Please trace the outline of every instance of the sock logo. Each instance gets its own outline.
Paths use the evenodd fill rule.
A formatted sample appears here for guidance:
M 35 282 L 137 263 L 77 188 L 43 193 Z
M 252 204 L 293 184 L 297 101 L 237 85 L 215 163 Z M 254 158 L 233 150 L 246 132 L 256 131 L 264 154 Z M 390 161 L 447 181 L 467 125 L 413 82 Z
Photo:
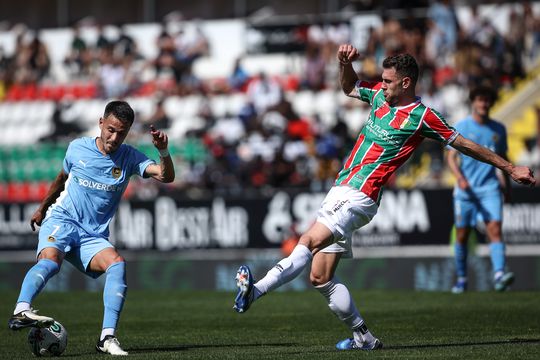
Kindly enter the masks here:
M 362 323 L 355 328 L 354 331 L 358 331 L 363 335 L 367 334 L 368 331 L 367 327 L 363 321 Z
M 280 264 L 276 264 L 278 265 L 275 265 L 275 267 L 279 272 L 283 272 L 284 269 L 283 268 Z

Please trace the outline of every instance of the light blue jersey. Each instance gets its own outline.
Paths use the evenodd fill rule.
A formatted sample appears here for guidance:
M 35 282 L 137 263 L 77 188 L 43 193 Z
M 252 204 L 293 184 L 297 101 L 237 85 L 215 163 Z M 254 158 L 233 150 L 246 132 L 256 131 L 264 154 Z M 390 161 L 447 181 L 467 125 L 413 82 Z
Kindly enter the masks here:
M 469 190 L 465 191 L 456 186 L 454 190 L 454 197 L 461 199 L 469 199 L 472 197 L 481 197 L 494 192 L 500 192 L 500 184 L 496 174 L 496 169 L 494 166 L 484 163 L 466 155 L 459 153 L 461 161 L 460 169 L 470 186 Z M 502 156 L 506 155 L 507 149 L 507 140 L 506 129 L 501 123 L 491 120 L 484 124 L 478 123 L 470 116 L 456 123 L 455 128 L 462 136 L 483 146 Z
M 44 224 L 51 217 L 74 223 L 89 235 L 108 239 L 109 233 L 109 224 L 119 205 L 122 195 L 128 184 L 131 175 L 136 174 L 143 176 L 146 167 L 154 162 L 139 151 L 128 145 L 122 144 L 113 154 L 103 155 L 98 149 L 95 138 L 85 137 L 72 141 L 67 150 L 63 164 L 63 170 L 68 176 L 64 189 L 56 201 L 49 209 Z

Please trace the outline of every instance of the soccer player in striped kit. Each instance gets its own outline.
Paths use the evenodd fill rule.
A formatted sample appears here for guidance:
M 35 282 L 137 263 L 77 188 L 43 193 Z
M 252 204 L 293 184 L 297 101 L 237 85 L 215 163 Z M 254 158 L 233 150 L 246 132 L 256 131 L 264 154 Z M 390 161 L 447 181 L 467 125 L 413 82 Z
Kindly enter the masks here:
M 348 290 L 334 274 L 339 261 L 343 257 L 351 257 L 351 236 L 353 231 L 367 224 L 376 214 L 383 187 L 393 173 L 403 164 L 426 137 L 448 144 L 459 151 L 501 169 L 515 181 L 522 184 L 533 185 L 535 181 L 529 167 L 515 166 L 495 153 L 463 137 L 442 118 L 436 111 L 425 106 L 415 92 L 415 86 L 418 79 L 419 70 L 415 59 L 408 54 L 392 55 L 383 61 L 382 82 L 367 82 L 359 80 L 350 62 L 360 58 L 357 49 L 348 44 L 342 44 L 337 51 L 342 89 L 346 95 L 371 104 L 370 115 L 334 184 L 319 209 L 317 220 L 307 232 L 301 236 L 298 244 L 290 255 L 279 262 L 261 279 L 255 283 L 249 267 L 242 265 L 237 272 L 236 281 L 238 289 L 234 309 L 240 313 L 247 311 L 255 300 L 296 277 L 311 263 L 310 279 L 314 287 L 326 298 L 330 310 L 352 330 L 352 337 L 338 342 L 335 346 L 341 350 L 374 350 L 382 347 L 382 342 L 370 332 L 358 311 Z

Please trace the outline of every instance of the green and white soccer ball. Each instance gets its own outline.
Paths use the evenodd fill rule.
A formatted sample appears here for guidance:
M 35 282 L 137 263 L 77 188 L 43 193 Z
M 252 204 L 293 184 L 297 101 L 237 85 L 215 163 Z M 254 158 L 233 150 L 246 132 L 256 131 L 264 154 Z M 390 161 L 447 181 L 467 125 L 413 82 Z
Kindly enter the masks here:
M 60 322 L 55 321 L 53 324 L 45 328 L 32 328 L 28 335 L 28 342 L 31 350 L 34 355 L 39 357 L 44 356 L 48 357 L 51 356 L 59 356 L 66 350 L 68 335 L 66 330 Z

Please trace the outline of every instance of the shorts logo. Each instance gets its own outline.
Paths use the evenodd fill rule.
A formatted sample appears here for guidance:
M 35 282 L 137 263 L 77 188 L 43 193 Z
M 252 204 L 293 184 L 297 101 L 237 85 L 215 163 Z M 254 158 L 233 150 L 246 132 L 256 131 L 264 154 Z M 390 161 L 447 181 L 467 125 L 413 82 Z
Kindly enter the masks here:
M 117 179 L 121 176 L 122 172 L 122 170 L 120 168 L 116 167 L 115 166 L 112 170 L 112 176 L 116 179 Z
M 335 213 L 336 212 L 344 206 L 348 201 L 349 200 L 341 200 L 343 201 L 339 201 L 332 209 L 332 211 Z
M 55 237 L 51 235 L 50 237 L 49 235 L 47 241 L 50 242 L 55 242 L 56 240 L 56 238 Z

